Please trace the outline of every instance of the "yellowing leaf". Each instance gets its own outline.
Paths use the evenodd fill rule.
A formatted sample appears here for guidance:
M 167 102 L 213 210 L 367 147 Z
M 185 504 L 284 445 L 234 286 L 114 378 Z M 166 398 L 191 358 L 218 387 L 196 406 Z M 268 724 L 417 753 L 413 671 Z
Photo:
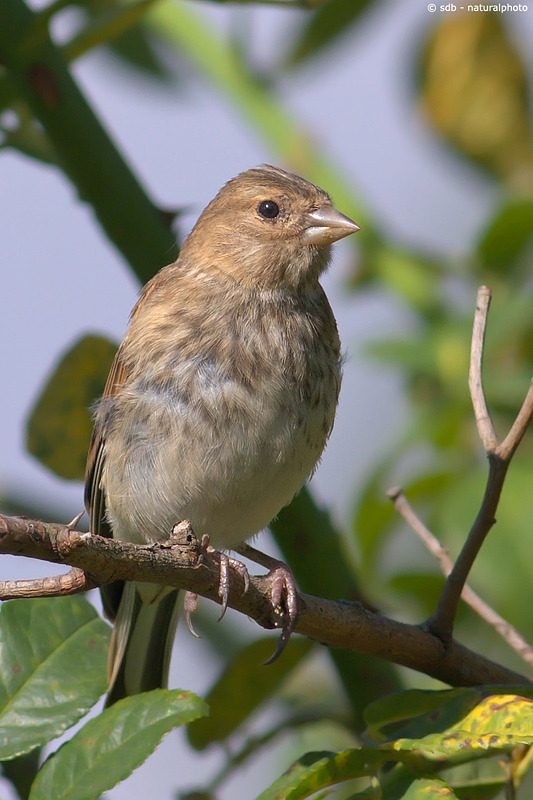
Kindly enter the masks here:
M 428 44 L 422 68 L 422 102 L 424 110 L 433 125 L 446 139 L 463 153 L 503 179 L 515 189 L 529 193 L 533 192 L 533 141 L 528 109 L 528 91 L 526 73 L 522 60 L 509 37 L 500 16 L 490 13 L 443 15 Z

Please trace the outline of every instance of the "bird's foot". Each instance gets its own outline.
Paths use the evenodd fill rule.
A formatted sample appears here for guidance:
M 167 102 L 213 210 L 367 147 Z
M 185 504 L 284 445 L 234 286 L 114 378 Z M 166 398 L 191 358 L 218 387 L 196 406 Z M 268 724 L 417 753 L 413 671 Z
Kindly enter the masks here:
M 292 571 L 286 564 L 263 553 L 246 544 L 238 547 L 237 552 L 269 570 L 267 578 L 270 583 L 271 602 L 274 619 L 274 626 L 282 629 L 275 651 L 265 664 L 271 664 L 280 656 L 286 646 L 295 627 L 298 618 L 297 587 Z M 244 593 L 249 589 L 250 581 L 248 569 L 243 563 L 215 549 L 209 542 L 209 536 L 203 535 L 200 546 L 203 552 L 218 559 L 220 567 L 219 576 L 218 594 L 221 599 L 221 610 L 219 622 L 227 610 L 230 586 L 230 568 L 236 570 L 244 581 Z M 192 625 L 191 616 L 197 607 L 198 595 L 189 591 L 185 595 L 184 608 L 186 625 L 193 636 L 198 637 Z
M 271 599 L 274 612 L 281 615 L 282 621 L 282 631 L 273 654 L 265 663 L 265 665 L 273 663 L 281 654 L 288 643 L 297 621 L 298 615 L 296 582 L 290 568 L 281 561 L 271 568 L 268 576 L 271 581 Z
M 244 594 L 248 591 L 250 583 L 250 579 L 247 567 L 241 562 L 232 558 L 226 554 L 215 549 L 209 542 L 209 536 L 205 533 L 200 544 L 203 552 L 211 556 L 215 555 L 219 561 L 219 577 L 218 594 L 221 599 L 221 611 L 218 620 L 219 621 L 223 618 L 227 610 L 230 587 L 230 580 L 229 573 L 230 567 L 237 571 L 243 580 L 244 584 Z M 197 607 L 198 595 L 187 590 L 185 597 L 184 605 L 185 615 L 185 620 L 188 628 L 192 635 L 199 638 L 193 627 L 191 616 Z
M 269 569 L 268 579 L 271 585 L 271 601 L 274 614 L 282 621 L 275 627 L 282 627 L 282 632 L 272 656 L 264 663 L 267 665 L 273 663 L 281 654 L 285 648 L 296 625 L 298 616 L 297 589 L 296 582 L 292 572 L 286 564 L 265 554 L 246 544 L 239 547 L 237 552 L 255 562 Z

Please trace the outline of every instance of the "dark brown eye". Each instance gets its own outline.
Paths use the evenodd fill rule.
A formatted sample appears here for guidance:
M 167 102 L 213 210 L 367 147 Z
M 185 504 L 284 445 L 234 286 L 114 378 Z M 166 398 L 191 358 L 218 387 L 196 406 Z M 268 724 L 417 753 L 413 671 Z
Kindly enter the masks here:
M 278 205 L 275 201 L 271 200 L 265 200 L 260 203 L 257 208 L 258 213 L 265 218 L 270 219 L 276 218 L 279 214 L 280 210 Z

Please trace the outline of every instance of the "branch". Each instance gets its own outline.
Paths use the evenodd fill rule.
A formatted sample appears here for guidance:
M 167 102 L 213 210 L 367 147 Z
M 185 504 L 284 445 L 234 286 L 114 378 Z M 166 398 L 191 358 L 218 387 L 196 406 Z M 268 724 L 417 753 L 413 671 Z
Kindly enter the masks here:
M 504 639 L 507 643 L 529 666 L 533 667 L 533 648 L 520 634 L 513 626 L 498 614 L 473 591 L 469 586 L 465 585 L 462 592 L 462 599 Z M 395 487 L 387 492 L 387 496 L 392 500 L 396 509 L 439 562 L 444 575 L 448 577 L 453 567 L 453 563 L 446 550 L 437 539 L 418 517 L 400 488 Z
M 516 449 L 525 433 L 533 414 L 533 385 L 530 385 L 525 401 L 506 439 L 501 444 L 496 435 L 487 407 L 482 384 L 482 367 L 484 338 L 491 293 L 489 288 L 482 286 L 478 291 L 472 341 L 469 384 L 478 432 L 489 461 L 489 473 L 485 492 L 480 509 L 455 564 L 448 576 L 435 612 L 426 622 L 427 628 L 444 641 L 451 638 L 458 605 L 470 570 L 488 533 L 495 522 L 495 516 L 508 467 Z
M 21 599 L 36 597 L 55 597 L 76 594 L 96 588 L 98 584 L 91 579 L 89 575 L 82 570 L 74 567 L 65 574 L 39 579 L 6 580 L 0 582 L 0 600 Z
M 72 566 L 86 573 L 91 581 L 99 585 L 118 580 L 137 580 L 189 589 L 218 603 L 219 565 L 217 556 L 205 552 L 187 524 L 182 523 L 174 528 L 177 533 L 167 543 L 145 546 L 119 541 L 76 531 L 62 525 L 0 515 L 0 553 L 25 556 Z M 298 599 L 299 616 L 295 630 L 300 634 L 333 648 L 352 650 L 374 655 L 419 671 L 455 686 L 490 684 L 531 684 L 530 680 L 479 655 L 452 640 L 445 645 L 438 637 L 420 627 L 400 623 L 370 611 L 358 603 L 335 602 L 300 593 Z M 280 627 L 281 620 L 272 608 L 270 597 L 270 582 L 267 577 L 252 576 L 246 594 L 242 576 L 232 568 L 229 573 L 230 585 L 229 606 L 254 619 L 265 628 Z

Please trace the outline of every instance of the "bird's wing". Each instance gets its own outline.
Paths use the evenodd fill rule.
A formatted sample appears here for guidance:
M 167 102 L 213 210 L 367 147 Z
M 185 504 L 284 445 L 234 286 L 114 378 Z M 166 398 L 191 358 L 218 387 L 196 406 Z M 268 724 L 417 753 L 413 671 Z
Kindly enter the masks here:
M 96 534 L 111 538 L 113 534 L 106 516 L 105 494 L 101 485 L 102 475 L 105 459 L 105 420 L 101 417 L 97 417 L 90 444 L 87 461 L 85 477 L 85 505 L 90 517 L 90 532 Z M 116 395 L 120 387 L 126 382 L 128 372 L 121 356 L 122 345 L 115 356 L 104 390 L 102 401 Z M 107 617 L 113 620 L 117 612 L 123 589 L 123 581 L 117 581 L 101 588 L 101 592 L 104 609 Z
M 92 533 L 110 537 L 112 534 L 105 520 L 105 498 L 101 486 L 101 481 L 105 455 L 105 420 L 101 417 L 97 417 L 91 439 L 87 460 L 85 476 L 85 505 L 90 517 L 90 529 Z M 127 370 L 121 357 L 122 346 L 118 348 L 109 373 L 101 400 L 115 396 L 127 377 Z

